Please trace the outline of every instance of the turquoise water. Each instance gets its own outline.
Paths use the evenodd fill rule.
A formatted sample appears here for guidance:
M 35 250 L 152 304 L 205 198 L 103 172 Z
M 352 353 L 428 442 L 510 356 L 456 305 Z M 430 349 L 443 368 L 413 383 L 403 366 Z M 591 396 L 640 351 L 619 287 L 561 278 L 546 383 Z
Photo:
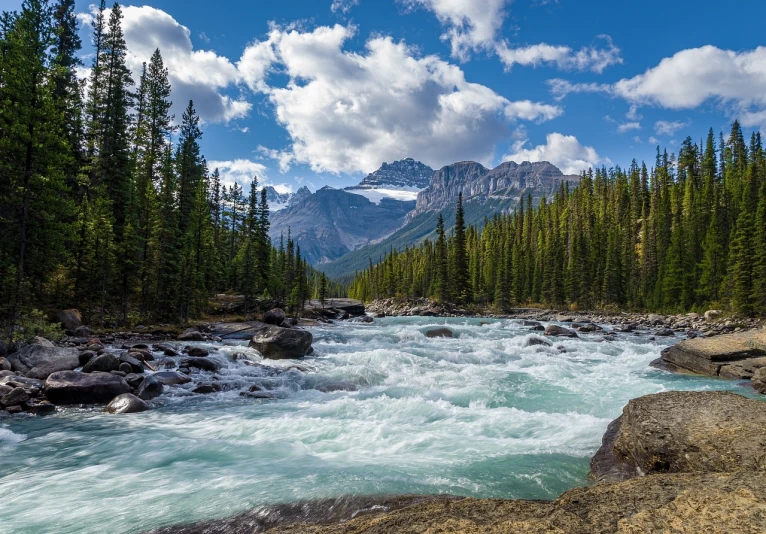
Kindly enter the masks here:
M 599 446 L 603 432 L 630 398 L 670 389 L 737 389 L 735 383 L 670 374 L 647 367 L 664 346 L 643 336 L 621 335 L 613 342 L 597 342 L 598 335 L 584 335 L 581 340 L 558 339 L 553 348 L 526 345 L 532 334 L 513 320 L 387 318 L 370 325 L 346 323 L 313 329 L 315 353 L 296 369 L 275 377 L 264 377 L 262 371 L 229 358 L 235 351 L 251 351 L 242 345 L 198 344 L 218 351 L 215 356 L 228 365 L 220 378 L 234 390 L 208 396 L 190 395 L 191 385 L 175 388 L 156 402 L 152 412 L 120 416 L 69 408 L 51 416 L 0 419 L 0 531 L 29 533 L 134 532 L 171 524 L 229 516 L 261 505 L 351 494 L 445 493 L 481 497 L 549 499 L 572 487 L 586 484 L 590 458 Z M 447 324 L 457 333 L 457 339 L 428 339 L 422 334 L 430 326 Z M 244 399 L 238 394 L 256 384 L 277 394 L 277 400 Z M 296 362 L 266 362 L 286 369 Z

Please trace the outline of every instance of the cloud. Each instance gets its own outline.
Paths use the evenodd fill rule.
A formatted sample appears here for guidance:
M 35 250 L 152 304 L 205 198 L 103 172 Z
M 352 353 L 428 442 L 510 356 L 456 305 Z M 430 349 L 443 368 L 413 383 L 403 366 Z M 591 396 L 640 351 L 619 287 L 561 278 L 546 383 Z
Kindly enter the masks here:
M 745 126 L 759 126 L 766 120 L 766 47 L 761 46 L 752 50 L 740 51 L 725 50 L 709 45 L 683 50 L 670 57 L 662 59 L 657 66 L 647 69 L 643 74 L 620 80 L 613 84 L 573 84 L 565 80 L 550 80 L 549 85 L 555 97 L 559 99 L 572 92 L 602 92 L 637 105 L 647 105 L 676 110 L 696 108 L 709 102 L 723 106 L 731 117 L 738 117 Z
M 446 30 L 441 39 L 450 42 L 452 56 L 463 61 L 467 60 L 473 51 L 488 50 L 494 49 L 498 33 L 507 15 L 506 6 L 510 4 L 510 0 L 399 0 L 409 7 L 421 7 L 432 11 Z
M 621 63 L 620 49 L 615 46 L 609 36 L 601 35 L 597 37 L 607 42 L 605 47 L 590 46 L 575 50 L 568 46 L 554 45 L 542 43 L 521 47 L 511 47 L 499 34 L 508 12 L 507 7 L 511 4 L 511 0 L 398 0 L 410 8 L 421 7 L 434 13 L 445 30 L 440 38 L 450 43 L 452 57 L 464 62 L 468 60 L 473 52 L 495 53 L 509 71 L 514 65 L 531 66 L 550 65 L 565 70 L 591 71 L 600 73 L 609 66 Z
M 639 136 L 634 136 L 633 139 L 633 141 L 639 144 L 643 144 L 643 142 Z
M 620 55 L 620 49 L 614 45 L 609 36 L 603 35 L 598 37 L 606 41 L 606 47 L 600 48 L 594 46 L 581 48 L 578 52 L 567 46 L 555 46 L 543 43 L 519 48 L 509 48 L 506 42 L 498 43 L 496 50 L 498 55 L 508 70 L 515 64 L 537 67 L 544 64 L 553 65 L 564 70 L 592 71 L 600 74 L 608 67 L 615 64 L 621 64 L 623 61 Z
M 333 0 L 331 7 L 331 11 L 334 13 L 338 13 L 347 14 L 351 9 L 359 4 L 359 0 Z
M 617 132 L 620 133 L 624 133 L 633 130 L 641 129 L 641 124 L 638 122 L 629 122 L 618 125 Z
M 641 123 L 637 120 L 624 123 L 621 123 L 607 114 L 604 118 L 606 121 L 617 125 L 617 133 L 621 134 L 633 130 L 641 129 Z M 628 115 L 632 115 L 632 112 L 629 112 Z
M 260 163 L 245 159 L 227 160 L 219 160 L 208 161 L 208 167 L 211 171 L 218 168 L 221 176 L 221 180 L 223 184 L 230 186 L 236 183 L 248 189 L 253 177 L 257 177 L 260 186 L 269 184 L 267 173 L 267 167 Z
M 226 122 L 249 115 L 252 104 L 241 98 L 233 98 L 223 92 L 239 83 L 240 76 L 237 67 L 226 58 L 207 50 L 195 50 L 192 44 L 190 30 L 164 11 L 147 6 L 124 6 L 123 11 L 123 29 L 128 50 L 126 61 L 133 74 L 134 80 L 138 83 L 143 62 L 148 63 L 155 49 L 159 48 L 168 71 L 172 89 L 173 111 L 178 119 L 191 98 L 201 118 L 208 122 Z M 80 13 L 77 19 L 86 24 L 93 20 L 93 13 Z
M 661 120 L 654 123 L 654 130 L 657 135 L 666 135 L 670 136 L 674 135 L 677 131 L 687 127 L 691 124 L 689 121 L 684 122 L 678 121 L 663 121 Z
M 514 161 L 518 163 L 525 161 L 536 162 L 547 161 L 558 167 L 565 174 L 578 174 L 583 171 L 609 161 L 601 158 L 593 147 L 582 145 L 575 136 L 569 136 L 558 133 L 549 133 L 546 138 L 546 144 L 530 148 L 523 148 L 529 140 L 522 140 L 515 143 L 512 148 L 513 153 L 504 156 L 503 161 Z
M 492 162 L 496 145 L 510 137 L 513 121 L 546 121 L 562 114 L 561 107 L 527 101 L 512 102 L 485 86 L 467 81 L 461 69 L 434 56 L 420 57 L 414 49 L 389 37 L 374 36 L 367 41 L 364 50 L 357 52 L 344 50 L 344 43 L 354 35 L 354 28 L 336 25 L 305 32 L 295 29 L 273 27 L 266 41 L 252 43 L 244 53 L 238 67 L 250 87 L 265 94 L 273 106 L 277 122 L 285 128 L 292 141 L 287 150 L 259 149 L 262 154 L 277 159 L 283 171 L 295 164 L 307 164 L 316 172 L 346 173 L 371 172 L 383 162 L 415 155 L 427 164 L 437 167 L 459 159 L 474 159 L 488 164 Z M 279 85 L 271 86 L 269 74 L 278 72 Z
M 650 136 L 648 140 L 649 143 L 655 145 L 661 144 L 660 143 L 660 141 L 656 138 L 652 136 Z

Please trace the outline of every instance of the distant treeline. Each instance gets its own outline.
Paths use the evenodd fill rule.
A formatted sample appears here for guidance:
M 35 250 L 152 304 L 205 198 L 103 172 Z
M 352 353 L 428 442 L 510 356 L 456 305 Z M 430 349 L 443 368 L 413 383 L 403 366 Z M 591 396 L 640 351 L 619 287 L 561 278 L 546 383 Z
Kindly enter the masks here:
M 247 193 L 239 185 L 223 186 L 217 169 L 211 173 L 200 151 L 200 119 L 190 101 L 178 126 L 172 116 L 168 72 L 157 49 L 136 84 L 126 64 L 126 45 L 121 27 L 122 11 L 117 3 L 108 12 L 102 0 L 94 18 L 92 38 L 94 53 L 87 85 L 78 78 L 80 42 L 73 0 L 25 0 L 20 11 L 0 15 L 0 321 L 14 325 L 31 309 L 78 307 L 92 322 L 165 321 L 187 320 L 202 313 L 211 295 L 229 290 L 244 294 L 251 304 L 261 297 L 280 299 L 294 309 L 318 292 L 319 276 L 303 259 L 288 235 L 274 249 L 268 235 L 269 213 L 265 192 L 254 178 Z
M 659 150 L 652 170 L 634 160 L 630 168 L 599 169 L 585 173 L 578 184 L 562 184 L 552 199 L 544 200 L 534 209 L 531 198 L 523 199 L 517 211 L 484 221 L 482 227 L 465 228 L 461 198 L 454 232 L 447 238 L 441 221 L 436 242 L 426 241 L 419 246 L 391 252 L 377 265 L 357 274 L 350 286 L 350 296 L 365 300 L 396 296 L 428 297 L 465 304 L 493 305 L 500 309 L 532 303 L 585 308 L 614 306 L 635 309 L 686 311 L 712 306 L 725 307 L 743 315 L 766 314 L 766 163 L 760 133 L 752 133 L 748 144 L 737 121 L 726 140 L 721 133 L 717 142 L 712 128 L 704 142 L 698 145 L 687 137 L 676 156 Z

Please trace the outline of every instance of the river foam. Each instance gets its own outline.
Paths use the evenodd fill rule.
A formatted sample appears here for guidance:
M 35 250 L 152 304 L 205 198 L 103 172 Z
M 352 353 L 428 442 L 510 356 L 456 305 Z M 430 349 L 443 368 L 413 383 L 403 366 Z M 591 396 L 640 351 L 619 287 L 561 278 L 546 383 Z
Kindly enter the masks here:
M 90 410 L 66 409 L 51 417 L 8 418 L 0 430 L 0 491 L 4 496 L 0 524 L 14 533 L 136 532 L 164 525 L 224 517 L 264 505 L 353 494 L 443 494 L 511 498 L 552 499 L 567 489 L 587 483 L 588 464 L 608 424 L 632 397 L 670 389 L 729 389 L 732 383 L 670 374 L 647 367 L 664 346 L 644 336 L 620 334 L 615 341 L 601 341 L 599 334 L 584 335 L 579 339 L 554 339 L 552 347 L 529 344 L 536 335 L 513 320 L 387 318 L 370 324 L 346 323 L 313 329 L 315 354 L 301 362 L 265 362 L 288 372 L 269 374 L 232 357 L 239 351 L 258 361 L 259 357 L 242 342 L 227 344 L 201 343 L 225 366 L 219 378 L 228 390 L 211 395 L 191 395 L 192 385 L 179 387 L 157 400 L 152 412 L 117 417 Z M 428 339 L 424 333 L 433 326 L 449 326 L 457 337 Z M 278 397 L 272 400 L 245 399 L 239 394 L 255 386 Z

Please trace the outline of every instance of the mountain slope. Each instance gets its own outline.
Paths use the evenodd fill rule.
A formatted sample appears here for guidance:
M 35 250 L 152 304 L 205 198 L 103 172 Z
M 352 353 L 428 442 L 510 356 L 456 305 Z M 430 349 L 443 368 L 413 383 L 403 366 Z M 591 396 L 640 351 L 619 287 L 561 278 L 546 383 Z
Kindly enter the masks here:
M 425 189 L 429 184 L 434 172 L 434 170 L 428 166 L 411 158 L 393 162 L 392 164 L 385 163 L 376 171 L 367 176 L 356 186 L 347 189 L 347 190 L 360 189 L 395 189 L 406 188 Z
M 508 213 L 518 206 L 522 196 L 532 195 L 533 204 L 538 204 L 542 198 L 552 196 L 562 182 L 579 182 L 579 176 L 565 175 L 556 167 L 547 162 L 517 164 L 513 162 L 508 162 L 490 170 L 475 162 L 460 162 L 442 168 L 434 174 L 429 187 L 419 193 L 415 209 L 406 216 L 403 226 L 386 238 L 358 249 L 341 258 L 322 266 L 322 270 L 332 277 L 340 277 L 349 275 L 368 266 L 371 259 L 375 264 L 383 254 L 393 248 L 399 249 L 417 244 L 427 238 L 433 240 L 439 213 L 443 214 L 448 229 L 454 226 L 455 214 L 458 195 L 463 192 L 466 224 L 472 225 L 481 224 L 485 217 L 491 217 L 497 213 Z
M 416 206 L 414 201 L 403 202 L 390 199 L 382 199 L 378 205 L 359 195 L 345 191 L 326 187 L 298 202 L 294 203 L 272 215 L 270 237 L 276 242 L 290 231 L 304 258 L 314 265 L 322 264 L 336 259 L 369 243 L 386 237 L 400 227 L 406 214 Z

